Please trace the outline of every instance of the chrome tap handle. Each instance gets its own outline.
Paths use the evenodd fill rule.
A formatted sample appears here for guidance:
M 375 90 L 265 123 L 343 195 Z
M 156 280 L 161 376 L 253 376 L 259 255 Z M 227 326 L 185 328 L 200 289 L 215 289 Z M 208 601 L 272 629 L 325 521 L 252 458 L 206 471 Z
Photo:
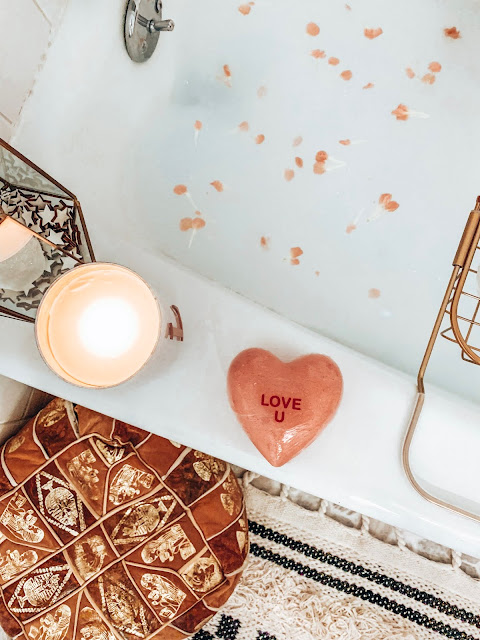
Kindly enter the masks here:
M 156 21 L 152 20 L 149 23 L 147 27 L 152 34 L 155 31 L 173 31 L 175 25 L 172 19 L 168 19 L 166 20 L 160 20 Z
M 174 24 L 173 20 L 168 19 L 166 20 L 160 20 L 148 19 L 142 15 L 138 15 L 137 20 L 138 24 L 144 27 L 151 33 L 163 31 L 173 31 L 175 25 Z

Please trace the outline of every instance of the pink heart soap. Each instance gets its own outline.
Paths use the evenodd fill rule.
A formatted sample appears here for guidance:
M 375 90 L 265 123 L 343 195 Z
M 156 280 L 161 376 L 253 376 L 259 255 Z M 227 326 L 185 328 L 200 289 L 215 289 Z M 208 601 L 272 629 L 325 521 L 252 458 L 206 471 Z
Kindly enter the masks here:
M 244 429 L 255 446 L 271 465 L 278 467 L 286 463 L 310 445 L 333 417 L 341 400 L 343 385 L 342 375 L 339 368 L 333 360 L 324 355 L 313 354 L 300 357 L 288 363 L 283 362 L 268 351 L 256 347 L 241 352 L 231 363 L 228 374 L 228 390 L 230 403 Z

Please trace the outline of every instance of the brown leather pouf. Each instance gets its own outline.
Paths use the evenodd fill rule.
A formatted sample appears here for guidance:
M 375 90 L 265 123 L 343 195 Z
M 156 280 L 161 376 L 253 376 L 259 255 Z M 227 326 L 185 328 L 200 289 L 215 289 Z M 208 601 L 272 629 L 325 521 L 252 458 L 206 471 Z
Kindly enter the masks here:
M 229 598 L 241 574 L 248 549 L 248 532 L 242 491 L 226 463 L 90 410 L 56 398 L 1 448 L 0 482 L 0 580 L 2 595 L 0 623 L 9 636 L 40 640 L 182 639 L 197 631 Z

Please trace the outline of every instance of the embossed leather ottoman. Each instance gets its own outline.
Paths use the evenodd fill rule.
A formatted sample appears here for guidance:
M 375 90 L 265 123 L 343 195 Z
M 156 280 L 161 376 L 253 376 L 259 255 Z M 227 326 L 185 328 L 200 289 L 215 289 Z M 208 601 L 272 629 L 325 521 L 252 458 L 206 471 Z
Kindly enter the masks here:
M 2 595 L 0 623 L 9 636 L 40 640 L 182 639 L 197 631 L 228 599 L 242 572 L 248 548 L 247 522 L 241 489 L 226 463 L 90 410 L 56 398 L 1 448 L 0 480 L 0 580 Z

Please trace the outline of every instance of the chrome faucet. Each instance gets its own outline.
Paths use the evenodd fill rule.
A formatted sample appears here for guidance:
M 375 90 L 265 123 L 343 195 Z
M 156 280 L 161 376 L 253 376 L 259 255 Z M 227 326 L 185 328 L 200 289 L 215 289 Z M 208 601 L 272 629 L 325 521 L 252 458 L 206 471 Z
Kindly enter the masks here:
M 174 28 L 174 22 L 168 19 L 166 20 L 162 19 L 162 0 L 129 0 L 127 6 L 124 31 L 126 48 L 130 58 L 136 62 L 143 62 L 149 59 L 153 53 L 157 45 L 160 33 L 163 31 L 172 31 Z

